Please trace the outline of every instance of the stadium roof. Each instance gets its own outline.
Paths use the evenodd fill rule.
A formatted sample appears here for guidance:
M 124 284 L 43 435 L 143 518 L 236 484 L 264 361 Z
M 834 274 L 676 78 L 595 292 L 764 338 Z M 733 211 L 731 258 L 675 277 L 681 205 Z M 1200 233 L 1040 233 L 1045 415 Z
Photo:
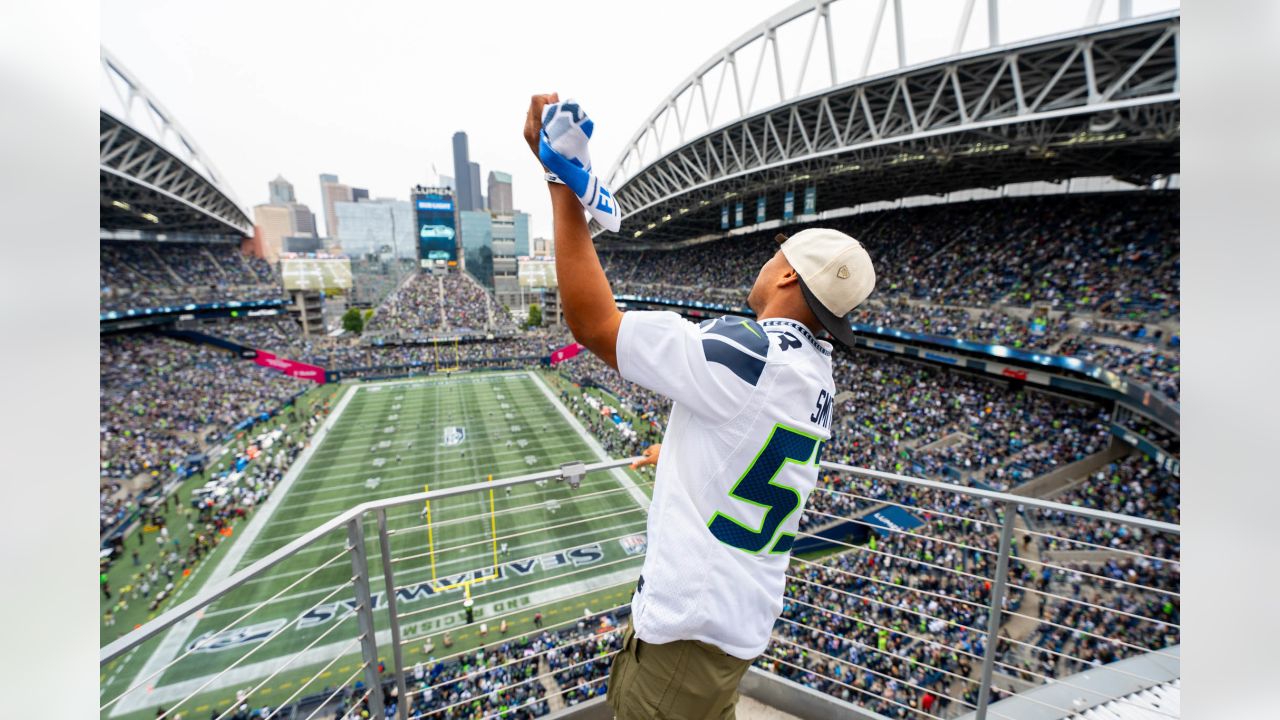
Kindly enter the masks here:
M 101 49 L 100 126 L 100 227 L 106 230 L 132 230 L 240 236 L 253 235 L 252 223 L 208 158 L 177 120 L 119 61 Z
M 989 45 L 960 53 L 970 16 L 961 17 L 954 53 L 910 66 L 905 59 L 907 25 L 896 4 L 881 3 L 861 72 L 848 79 L 837 74 L 837 55 L 844 52 L 831 8 L 838 0 L 805 0 L 772 17 L 722 50 L 682 83 L 641 126 L 608 177 L 624 213 L 622 233 L 612 234 L 593 224 L 593 235 L 606 239 L 668 242 L 722 231 L 721 210 L 743 204 L 746 225 L 755 220 L 757 197 L 766 197 L 766 219 L 781 218 L 784 190 L 794 191 L 794 215 L 802 215 L 804 188 L 814 186 L 818 211 L 883 200 L 1032 181 L 1108 175 L 1141 185 L 1179 170 L 1180 123 L 1178 42 L 1181 15 L 1175 11 L 1101 24 L 1093 10 L 1084 24 L 1052 35 L 1001 45 L 997 18 Z M 878 74 L 867 73 L 885 12 L 891 15 L 897 32 L 898 64 Z M 804 53 L 796 83 L 784 76 L 780 56 Z M 774 90 L 769 71 L 776 77 L 776 103 L 763 105 L 755 101 L 760 85 Z M 798 45 L 783 49 L 784 28 L 798 26 L 809 32 L 790 36 Z M 815 89 L 805 78 L 812 74 L 832 78 Z

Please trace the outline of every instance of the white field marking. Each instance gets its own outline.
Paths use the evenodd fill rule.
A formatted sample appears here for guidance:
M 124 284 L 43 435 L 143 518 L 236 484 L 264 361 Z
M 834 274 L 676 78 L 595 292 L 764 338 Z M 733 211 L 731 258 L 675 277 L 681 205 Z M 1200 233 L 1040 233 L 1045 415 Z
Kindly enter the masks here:
M 432 523 L 431 527 L 438 531 L 443 528 L 458 525 L 465 525 L 483 521 L 491 515 L 487 510 L 481 514 L 452 518 Z M 336 550 L 345 544 L 345 538 L 339 538 L 331 542 L 318 541 L 298 551 L 295 555 L 313 554 L 331 550 Z M 523 514 L 541 508 L 540 502 L 504 508 L 493 513 L 494 518 Z M 575 505 L 580 501 L 601 497 L 626 490 L 623 487 L 613 490 L 589 493 L 581 496 L 570 495 L 562 500 L 571 505 Z M 421 522 L 399 527 L 392 528 L 397 536 L 416 531 L 425 536 L 427 524 Z M 602 512 L 579 516 L 580 520 L 588 520 L 614 512 L 617 508 L 611 508 Z M 409 519 L 418 513 L 410 511 L 401 515 L 388 515 L 388 520 Z M 265 550 L 269 545 L 265 538 L 260 538 L 260 544 L 264 549 L 262 557 L 273 550 Z M 547 523 L 540 522 L 531 525 L 519 526 L 512 529 L 523 530 Z M 368 547 L 373 548 L 377 538 L 372 536 L 366 540 Z M 520 496 L 512 496 L 513 501 L 534 495 L 536 491 Z M 282 540 L 289 536 L 281 536 L 273 540 Z M 271 579 L 282 576 L 270 575 Z M 258 554 L 256 547 L 254 555 Z
M 517 548 L 522 552 L 541 545 L 562 544 L 566 550 L 589 544 L 590 536 L 599 536 L 603 530 L 595 529 L 564 536 L 521 545 Z M 464 568 L 451 574 L 491 566 L 490 555 L 482 549 L 470 556 L 437 563 L 437 569 L 460 565 Z M 318 595 L 323 596 L 341 586 L 348 585 L 349 580 L 322 587 L 281 596 L 263 604 L 264 608 Z M 604 531 L 620 533 L 599 540 L 602 545 L 645 530 L 645 519 L 622 522 Z M 263 603 L 257 601 L 204 613 L 202 619 L 240 613 Z M 380 573 L 375 577 L 370 577 L 370 589 L 375 592 L 384 587 L 384 579 Z M 499 560 L 499 566 L 512 562 L 537 561 L 543 555 L 533 555 L 509 560 Z M 291 576 L 303 575 L 313 570 L 309 569 L 273 576 L 269 579 L 282 581 Z M 412 570 L 427 573 L 427 565 Z M 569 542 L 576 538 L 587 538 L 582 542 Z M 438 575 L 446 576 L 452 573 L 440 571 Z M 494 587 L 495 591 L 501 592 L 502 587 Z M 397 588 L 404 588 L 405 584 L 397 584 Z M 555 576 L 548 576 L 546 580 L 553 580 Z
M 389 522 L 418 516 L 421 509 L 411 506 L 405 506 L 397 512 L 396 508 L 389 509 L 387 515 Z M 319 513 L 290 517 L 295 520 L 328 520 L 337 515 L 339 511 L 328 511 Z M 516 490 L 508 499 L 512 501 L 521 501 L 542 494 L 545 490 Z M 612 491 L 593 492 L 583 495 L 572 493 L 566 498 L 573 501 L 598 497 L 615 492 L 623 492 L 626 488 L 618 488 Z M 594 491 L 599 485 L 612 482 L 606 478 L 596 477 L 587 477 L 583 482 L 580 488 Z M 519 505 L 498 510 L 496 514 L 502 516 L 541 507 L 539 504 Z M 259 543 L 295 538 L 297 533 L 292 531 L 285 534 L 260 536 Z M 415 523 L 405 527 L 391 528 L 397 532 L 419 528 L 426 528 L 425 523 Z M 437 527 L 453 524 L 454 519 L 432 524 Z M 322 505 L 334 501 L 326 500 L 315 504 Z
M 561 414 L 577 431 L 581 437 L 597 455 L 599 460 L 604 461 L 611 459 L 607 453 L 599 443 L 564 405 L 540 376 L 528 370 L 527 373 L 540 387 L 550 402 L 558 409 Z M 650 500 L 621 468 L 615 468 L 611 472 L 618 481 L 629 493 L 638 504 L 647 511 L 650 506 Z
M 367 383 L 362 383 L 358 386 L 367 388 L 396 386 L 414 383 L 421 383 L 438 386 L 472 384 L 489 384 L 496 379 L 519 379 L 522 375 L 521 371 L 506 370 L 502 371 L 482 371 L 465 373 L 468 377 L 455 377 L 441 378 L 437 376 L 424 376 L 391 380 L 380 380 Z M 412 390 L 425 388 L 402 388 Z
M 351 431 L 342 436 L 344 440 L 368 442 L 379 440 L 387 440 L 389 435 L 395 435 L 393 442 L 403 442 L 405 433 L 421 434 L 424 429 L 432 434 L 443 426 L 434 421 L 425 428 L 416 427 L 423 423 L 419 420 L 402 420 L 396 421 L 397 432 L 389 434 L 385 432 L 385 421 L 364 421 L 371 429 L 364 431 Z M 463 424 L 475 420 L 484 423 L 488 420 L 486 416 L 467 413 L 458 419 L 447 421 L 454 424 Z M 521 405 L 514 409 L 522 411 L 535 411 L 545 409 L 545 402 L 538 398 L 536 402 Z M 509 429 L 498 428 L 498 432 L 488 433 L 481 437 L 487 437 L 513 434 Z M 345 450 L 327 450 L 327 454 L 339 454 L 352 452 Z M 486 407 L 481 404 L 480 413 L 486 412 Z M 317 457 L 325 457 L 326 453 L 322 453 Z M 414 427 L 409 427 L 410 422 L 414 423 Z M 472 439 L 469 433 L 467 440 Z
M 227 552 L 221 559 L 204 586 L 219 582 L 230 576 L 278 506 L 284 496 L 305 468 L 314 450 L 320 446 L 360 387 L 354 386 L 347 390 L 332 412 L 291 467 L 275 490 L 257 510 Z M 134 686 L 172 661 L 185 646 L 199 619 L 194 613 L 171 627 L 128 687 Z M 143 685 L 121 698 L 114 707 L 112 716 L 136 711 L 154 702 L 148 696 L 147 687 Z
M 380 467 L 372 467 L 372 458 L 367 456 L 363 461 L 339 464 L 326 464 L 327 468 L 342 471 L 346 468 L 352 468 L 342 474 L 353 477 L 373 473 L 381 475 L 385 484 L 398 475 L 411 477 L 415 471 L 422 471 L 433 468 L 440 468 L 441 464 L 437 462 L 397 463 L 393 459 L 384 457 L 388 462 Z M 335 490 L 345 490 L 364 487 L 364 480 L 343 484 L 334 484 L 335 477 L 320 481 L 310 480 L 307 485 L 322 485 L 319 489 L 294 490 L 295 497 L 329 493 Z M 505 462 L 511 462 L 515 458 L 522 458 L 531 449 L 514 447 L 509 450 L 505 448 L 492 450 L 491 460 L 495 466 Z M 570 435 L 568 443 L 543 444 L 541 451 L 545 453 L 553 453 L 564 450 L 570 450 L 583 445 L 580 438 Z M 434 478 L 444 474 L 457 472 L 461 477 L 478 475 L 474 465 L 464 466 L 432 474 Z M 476 458 L 474 452 L 469 460 Z M 452 463 L 444 463 L 446 467 Z
M 597 590 L 634 583 L 638 568 L 629 568 L 525 594 L 530 607 L 542 606 L 593 592 Z M 268 675 L 279 666 L 281 660 L 277 657 L 239 666 L 223 675 L 200 692 L 204 693 L 245 685 Z M 212 674 L 159 687 L 145 694 L 145 701 L 140 706 L 171 705 L 196 691 L 216 673 Z M 340 640 L 329 644 L 318 646 L 299 655 L 292 667 L 296 669 L 319 664 L 330 659 L 349 644 L 350 640 Z M 376 633 L 375 640 L 378 647 L 390 647 L 392 633 L 388 629 Z M 419 624 L 427 620 L 448 615 L 457 615 L 458 611 L 452 607 L 442 613 L 414 621 Z M 110 713 L 110 717 L 117 717 L 132 711 L 121 707 L 127 700 L 122 700 Z M 132 695 L 144 694 L 137 691 Z
M 328 555 L 345 545 L 345 541 L 339 537 L 336 541 L 323 542 L 317 541 L 293 553 L 295 557 L 318 554 Z M 477 520 L 483 516 L 469 516 L 443 521 L 439 523 L 432 523 L 432 528 L 439 528 L 448 525 L 458 525 Z M 614 490 L 577 497 L 571 496 L 565 499 L 568 504 L 575 505 L 578 501 L 601 496 L 615 492 L 625 492 L 625 488 L 618 487 Z M 530 505 L 514 508 L 509 508 L 499 512 L 499 515 L 512 515 L 529 511 L 540 507 L 540 505 Z M 416 524 L 403 528 L 397 528 L 398 534 L 407 531 L 417 530 L 425 534 L 426 524 Z M 375 548 L 374 540 L 366 538 L 366 544 L 371 553 Z

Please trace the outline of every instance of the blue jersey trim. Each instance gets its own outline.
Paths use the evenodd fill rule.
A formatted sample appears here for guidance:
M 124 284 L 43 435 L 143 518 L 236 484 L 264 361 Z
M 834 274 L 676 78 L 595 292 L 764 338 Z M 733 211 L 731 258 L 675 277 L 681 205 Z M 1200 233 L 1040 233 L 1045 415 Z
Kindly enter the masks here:
M 730 344 L 715 338 L 707 338 L 702 341 L 703 352 L 708 362 L 717 363 L 726 367 L 743 380 L 753 386 L 757 384 L 766 364 L 764 360 L 753 356 Z

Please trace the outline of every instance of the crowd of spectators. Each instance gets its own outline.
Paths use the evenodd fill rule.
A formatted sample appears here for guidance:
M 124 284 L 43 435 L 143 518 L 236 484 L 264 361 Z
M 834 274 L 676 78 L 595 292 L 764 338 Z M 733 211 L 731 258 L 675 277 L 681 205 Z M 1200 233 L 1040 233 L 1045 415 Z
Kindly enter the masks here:
M 137 492 L 173 474 L 189 456 L 202 450 L 210 436 L 219 436 L 243 420 L 274 410 L 309 384 L 246 362 L 222 350 L 189 344 L 150 334 L 104 335 L 100 341 L 100 520 L 103 531 L 118 521 Z
M 1176 194 L 1124 195 L 1110 196 L 1061 196 L 1006 199 L 881 211 L 824 220 L 816 225 L 844 230 L 863 241 L 877 267 L 877 297 L 882 300 L 908 298 L 942 304 L 983 308 L 1002 303 L 1019 306 L 1048 306 L 1052 309 L 1130 320 L 1176 317 L 1178 310 L 1178 199 Z M 615 292 L 682 291 L 702 300 L 705 287 L 736 291 L 742 301 L 760 266 L 776 251 L 776 229 L 669 250 L 627 251 L 615 248 L 603 255 Z M 791 235 L 808 226 L 798 225 L 786 231 Z
M 452 272 L 442 276 L 420 273 L 402 284 L 379 305 L 365 330 L 365 335 L 377 338 L 406 339 L 452 332 L 464 334 L 514 330 L 516 325 L 509 315 L 483 286 L 463 272 Z
M 101 242 L 100 247 L 100 305 L 102 311 L 134 309 L 201 303 L 278 299 L 282 297 L 281 283 L 266 260 L 243 255 L 235 244 Z
M 1089 475 L 1086 479 L 1051 499 L 1068 505 L 1180 524 L 1180 478 L 1161 468 L 1151 459 L 1140 453 L 1134 452 Z M 1046 550 L 1079 550 L 1099 547 L 1140 553 L 1152 557 L 1175 559 L 1180 557 L 1180 536 L 1156 532 L 1121 524 L 1087 519 L 1061 511 L 1037 510 L 1034 515 L 1037 526 L 1056 537 L 1046 542 Z
M 1176 349 L 1145 345 L 1135 348 L 1118 344 L 1081 338 L 1073 338 L 1066 341 L 1058 351 L 1062 354 L 1078 357 L 1088 362 L 1105 367 L 1127 377 L 1147 385 L 1175 401 L 1180 398 L 1180 354 Z
M 1177 194 L 1126 195 L 1019 198 L 876 212 L 821 221 L 820 225 L 847 231 L 864 242 L 877 267 L 877 288 L 870 302 L 859 311 L 858 320 L 866 324 L 1081 357 L 1143 382 L 1177 399 L 1178 357 L 1155 348 L 1178 345 L 1178 334 L 1149 324 L 1178 319 L 1179 238 Z M 610 250 L 602 254 L 615 293 L 742 305 L 759 268 L 776 250 L 776 230 L 716 240 L 673 250 Z M 1131 339 L 1152 347 L 1140 351 L 1091 341 L 1093 334 Z M 1027 318 L 1012 308 L 1032 308 Z
M 1025 317 L 998 310 L 980 310 L 910 302 L 903 300 L 871 302 L 856 310 L 856 322 L 872 326 L 999 345 L 1024 350 L 1050 350 L 1070 332 L 1071 314 L 1065 313 L 1055 317 L 1033 316 Z
M 1047 592 L 1039 617 L 1041 621 L 1027 640 L 1016 643 L 1004 638 L 998 646 L 1001 670 L 1035 683 L 1046 682 L 1146 652 L 1159 652 L 1180 642 L 1180 569 L 1178 563 L 1141 558 L 1112 558 L 1089 562 L 1071 562 L 1042 570 L 1039 587 Z
M 817 561 L 792 561 L 781 618 L 775 626 L 774 640 L 757 664 L 792 680 L 869 708 L 887 717 L 914 717 L 921 712 L 946 718 L 973 708 L 977 693 L 974 670 L 981 665 L 989 596 L 997 558 L 990 550 L 998 545 L 996 518 L 990 510 L 960 495 L 947 494 L 935 510 L 913 509 L 925 523 L 913 532 L 874 530 L 865 546 Z M 1006 599 L 1006 608 L 1016 610 L 1022 602 L 1022 593 L 1014 589 Z

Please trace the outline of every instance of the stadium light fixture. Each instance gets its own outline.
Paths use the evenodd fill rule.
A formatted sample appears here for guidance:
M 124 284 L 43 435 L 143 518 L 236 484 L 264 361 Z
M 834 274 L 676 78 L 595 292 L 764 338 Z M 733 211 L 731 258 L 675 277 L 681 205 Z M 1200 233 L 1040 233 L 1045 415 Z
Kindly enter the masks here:
M 683 214 L 687 214 L 689 211 L 687 207 L 684 207 L 679 209 L 679 213 L 683 215 Z
M 112 204 L 117 207 L 126 210 L 130 209 L 129 204 L 125 202 L 117 200 L 113 200 Z
M 155 215 L 151 213 L 147 212 L 145 213 L 141 213 L 141 217 L 153 223 L 159 223 L 159 218 Z
M 668 221 L 672 218 L 672 215 L 668 214 L 667 214 L 662 217 L 662 222 L 665 222 L 664 223 Z

